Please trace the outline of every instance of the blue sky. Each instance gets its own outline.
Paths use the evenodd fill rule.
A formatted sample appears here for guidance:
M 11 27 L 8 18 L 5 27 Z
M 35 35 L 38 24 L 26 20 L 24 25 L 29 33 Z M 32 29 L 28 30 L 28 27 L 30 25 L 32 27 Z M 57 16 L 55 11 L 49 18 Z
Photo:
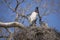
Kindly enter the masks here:
M 47 8 L 48 8 L 48 11 L 47 12 L 51 13 L 49 15 L 46 16 L 43 16 L 43 21 L 47 22 L 49 26 L 54 28 L 60 31 L 60 0 L 42 0 L 41 4 L 40 1 L 38 2 L 37 1 L 27 0 L 18 7 L 21 7 L 23 9 L 27 8 L 28 10 L 25 10 L 25 14 L 28 14 L 35 10 L 34 10 L 36 6 L 39 6 L 39 8 L 40 10 L 39 10 L 42 15 L 44 12 L 45 11 L 44 4 L 47 3 Z M 9 9 L 5 3 L 1 3 L 2 2 L 2 0 L 0 0 L 0 17 L 1 18 L 0 21 L 2 21 L 2 22 L 11 22 L 11 21 L 14 21 L 16 14 Z M 16 1 L 14 0 L 13 1 L 11 5 L 14 8 L 16 6 L 16 4 L 15 5 Z M 23 23 L 26 25 L 28 24 L 28 22 Z M 31 5 L 30 8 L 28 8 L 28 5 Z M 50 11 L 50 9 L 52 10 Z M 27 20 L 24 20 L 27 21 Z M 53 4 L 52 3 L 53 3 Z M 52 4 L 52 5 L 51 4 Z M 53 11 L 54 10 L 54 11 Z M 50 12 L 49 11 L 50 11 Z M 12 31 L 12 30 L 11 31 Z

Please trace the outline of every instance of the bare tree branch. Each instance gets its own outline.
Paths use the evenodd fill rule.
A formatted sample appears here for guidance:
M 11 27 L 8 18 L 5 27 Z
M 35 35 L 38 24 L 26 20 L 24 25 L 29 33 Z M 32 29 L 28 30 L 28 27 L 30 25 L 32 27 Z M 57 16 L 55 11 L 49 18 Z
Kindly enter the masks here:
M 8 4 L 6 0 L 2 0 L 5 2 L 9 9 L 10 9 L 14 12 L 15 12 L 14 8 L 11 7 L 9 2 Z
M 19 5 L 24 2 L 24 0 L 21 2 L 20 2 L 17 0 L 16 0 L 17 4 L 15 8 L 15 12 L 16 11 Z
M 17 0 L 16 1 L 17 3 L 15 8 L 16 16 L 15 21 L 18 22 L 19 18 L 20 17 L 18 12 L 17 11 L 19 5 L 24 2 L 24 0 L 21 2 L 20 2 Z
M 7 37 L 10 37 L 6 39 L 8 40 L 12 40 L 13 36 L 13 33 L 10 32 L 8 28 L 4 28 L 8 31 L 6 32 L 9 32 L 9 36 Z
M 45 8 L 44 13 L 40 16 L 44 17 L 42 16 L 46 16 L 50 14 L 51 14 L 49 8 L 47 7 L 48 3 L 47 2 L 42 6 Z
M 0 27 L 9 28 L 14 27 L 18 27 L 22 29 L 26 30 L 24 25 L 18 22 L 12 22 L 4 23 L 0 22 Z
M 0 38 L 8 38 L 8 36 L 0 36 Z
M 24 2 L 24 0 L 21 2 L 20 2 L 17 0 L 16 1 L 17 3 L 15 8 L 13 8 L 9 5 L 12 3 L 7 3 L 7 1 L 5 0 L 3 0 L 10 9 L 14 12 L 16 12 L 17 9 L 20 4 Z
M 13 36 L 13 33 L 10 33 L 8 40 L 12 40 Z
M 17 0 L 16 1 L 16 6 L 17 7 L 13 8 L 9 5 L 12 3 L 9 3 L 5 0 L 3 0 L 6 4 L 8 7 L 9 8 L 14 12 L 16 13 L 16 16 L 15 21 L 18 22 L 20 16 L 22 16 L 23 17 L 22 15 L 17 12 L 18 6 L 25 1 L 23 0 L 20 2 Z M 25 17 L 26 17 L 25 15 L 24 18 Z
M 40 16 L 44 17 L 42 16 L 46 16 L 50 14 L 51 14 L 50 11 L 50 9 L 49 11 L 47 7 L 46 9 L 42 15 Z

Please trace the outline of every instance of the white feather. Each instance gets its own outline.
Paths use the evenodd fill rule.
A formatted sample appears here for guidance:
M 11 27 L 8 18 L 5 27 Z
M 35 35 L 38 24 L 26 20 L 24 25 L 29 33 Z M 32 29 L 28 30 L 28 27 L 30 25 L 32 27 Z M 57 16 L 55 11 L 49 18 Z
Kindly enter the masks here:
M 33 12 L 32 13 L 29 17 L 30 19 L 29 18 L 30 22 L 31 22 L 35 20 L 36 20 L 36 18 L 38 14 L 39 13 Z

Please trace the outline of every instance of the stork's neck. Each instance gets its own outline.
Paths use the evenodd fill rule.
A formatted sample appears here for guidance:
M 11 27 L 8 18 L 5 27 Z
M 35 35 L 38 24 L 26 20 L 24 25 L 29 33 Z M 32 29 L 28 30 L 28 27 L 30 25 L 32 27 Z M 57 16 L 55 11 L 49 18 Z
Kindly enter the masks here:
M 39 13 L 38 7 L 36 7 L 35 12 L 38 13 Z

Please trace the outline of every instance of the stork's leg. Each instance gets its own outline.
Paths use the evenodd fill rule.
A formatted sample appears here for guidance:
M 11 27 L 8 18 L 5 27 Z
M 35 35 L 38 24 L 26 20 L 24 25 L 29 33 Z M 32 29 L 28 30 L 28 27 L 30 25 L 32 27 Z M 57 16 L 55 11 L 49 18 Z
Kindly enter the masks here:
M 33 21 L 30 25 L 31 26 L 36 26 L 36 23 L 37 19 Z

